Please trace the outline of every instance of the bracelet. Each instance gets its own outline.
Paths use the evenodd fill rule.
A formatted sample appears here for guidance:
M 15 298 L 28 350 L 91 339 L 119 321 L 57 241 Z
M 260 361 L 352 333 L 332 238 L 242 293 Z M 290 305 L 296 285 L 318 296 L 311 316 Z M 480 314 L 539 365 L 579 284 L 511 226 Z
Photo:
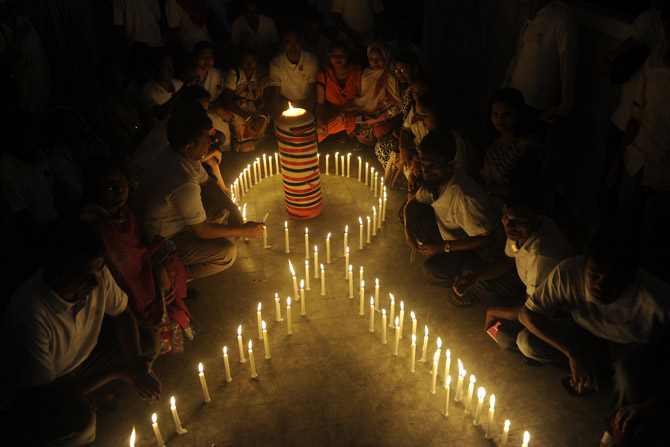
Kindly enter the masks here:
M 448 253 L 452 250 L 451 249 L 450 241 L 446 241 L 444 247 L 444 252 L 446 253 Z

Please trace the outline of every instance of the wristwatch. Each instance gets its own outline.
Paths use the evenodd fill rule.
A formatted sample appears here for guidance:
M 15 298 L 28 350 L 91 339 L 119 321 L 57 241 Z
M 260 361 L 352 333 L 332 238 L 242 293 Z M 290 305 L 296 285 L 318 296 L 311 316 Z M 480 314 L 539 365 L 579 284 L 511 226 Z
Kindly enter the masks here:
M 446 241 L 444 247 L 444 252 L 446 253 L 448 253 L 452 250 L 451 249 L 450 241 Z

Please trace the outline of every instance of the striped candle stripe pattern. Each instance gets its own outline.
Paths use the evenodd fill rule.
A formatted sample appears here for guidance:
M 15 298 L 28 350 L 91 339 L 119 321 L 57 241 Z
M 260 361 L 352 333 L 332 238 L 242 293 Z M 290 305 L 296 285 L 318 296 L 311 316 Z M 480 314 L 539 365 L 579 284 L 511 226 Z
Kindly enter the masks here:
M 275 121 L 275 131 L 278 143 L 287 212 L 291 218 L 301 220 L 316 217 L 321 213 L 323 205 L 318 160 L 318 154 L 315 119 L 311 113 L 307 112 L 305 114 L 294 117 L 282 117 Z

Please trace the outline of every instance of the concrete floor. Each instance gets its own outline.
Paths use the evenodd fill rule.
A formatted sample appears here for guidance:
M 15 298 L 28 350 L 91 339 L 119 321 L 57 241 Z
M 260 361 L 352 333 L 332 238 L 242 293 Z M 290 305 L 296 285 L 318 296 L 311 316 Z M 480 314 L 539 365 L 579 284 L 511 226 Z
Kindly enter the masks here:
M 517 355 L 501 351 L 483 330 L 485 308 L 479 304 L 462 310 L 447 304 L 444 290 L 426 284 L 421 275 L 421 255 L 412 264 L 397 214 L 406 193 L 390 189 L 387 219 L 381 231 L 363 251 L 358 250 L 358 216 L 365 218 L 376 201 L 368 188 L 356 181 L 357 153 L 352 154 L 352 178 L 322 176 L 324 210 L 319 217 L 306 221 L 289 221 L 291 254 L 284 254 L 283 222 L 286 218 L 280 176 L 265 179 L 243 198 L 249 219 L 261 220 L 266 211 L 270 249 L 263 249 L 260 239 L 238 243 L 238 259 L 230 270 L 192 283 L 202 292 L 198 298 L 187 303 L 203 330 L 192 342 L 187 340 L 184 354 L 159 357 L 154 367 L 164 386 L 161 403 L 143 403 L 127 385 L 117 386 L 119 409 L 98 412 L 98 442 L 100 446 L 126 446 L 133 424 L 137 430 L 137 446 L 156 446 L 150 416 L 155 411 L 164 437 L 169 446 L 433 446 L 470 447 L 499 445 L 504 419 L 512 420 L 508 446 L 520 446 L 524 430 L 531 432 L 530 446 L 596 446 L 603 430 L 602 419 L 607 410 L 608 395 L 602 392 L 577 399 L 566 394 L 558 382 L 567 373 L 546 367 L 528 367 Z M 299 302 L 293 306 L 293 335 L 286 335 L 286 322 L 274 322 L 274 293 L 279 293 L 283 301 L 293 293 L 287 260 L 292 259 L 299 281 L 304 275 L 304 227 L 309 226 L 310 244 L 319 246 L 320 262 L 325 263 L 325 236 L 332 232 L 332 264 L 326 266 L 327 295 L 321 297 L 319 281 L 311 277 L 312 291 L 306 292 L 307 316 L 299 316 Z M 417 363 L 416 373 L 409 372 L 411 309 L 417 314 L 420 353 L 424 323 L 430 328 L 429 360 L 435 349 L 435 337 L 439 335 L 452 354 L 452 400 L 448 418 L 441 415 L 445 391 L 438 385 L 437 395 L 430 394 L 430 363 Z M 488 394 L 496 394 L 496 414 L 492 440 L 485 439 L 483 428 L 473 426 L 472 417 L 464 414 L 462 405 L 453 402 L 458 357 L 487 393 L 483 414 L 488 408 Z M 374 334 L 369 332 L 369 301 L 375 276 L 380 279 L 380 306 L 389 310 L 389 291 L 405 303 L 405 334 L 398 357 L 393 357 L 393 331 L 388 329 L 389 344 L 381 345 L 381 314 L 376 314 Z M 366 296 L 365 317 L 358 316 L 358 286 L 353 300 L 349 300 L 342 250 L 343 228 L 350 225 L 349 243 L 356 284 L 360 265 L 365 266 Z M 276 146 L 268 141 L 263 148 L 248 154 L 225 153 L 222 173 L 227 181 L 262 152 L 274 153 Z M 249 363 L 239 363 L 236 336 L 237 325 L 243 324 L 244 343 L 253 340 L 258 380 L 251 380 Z M 257 334 L 256 307 L 261 301 L 264 319 L 268 324 L 272 358 L 265 361 L 263 345 Z M 176 436 L 169 406 L 169 396 L 175 395 L 181 420 L 188 433 Z M 212 401 L 204 405 L 197 370 L 198 362 L 203 362 Z M 228 345 L 233 381 L 226 384 L 221 349 Z M 332 141 L 320 147 L 322 154 L 349 149 Z M 378 168 L 370 150 L 360 155 Z M 437 382 L 443 382 L 444 353 Z

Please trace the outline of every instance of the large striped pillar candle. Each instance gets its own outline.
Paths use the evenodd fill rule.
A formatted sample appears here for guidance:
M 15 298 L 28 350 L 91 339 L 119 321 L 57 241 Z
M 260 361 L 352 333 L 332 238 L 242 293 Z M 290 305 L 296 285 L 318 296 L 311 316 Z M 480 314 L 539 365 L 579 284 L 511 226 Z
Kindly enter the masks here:
M 316 128 L 314 116 L 303 108 L 293 108 L 289 102 L 289 109 L 283 112 L 280 118 L 275 121 L 275 131 L 279 149 L 287 212 L 292 219 L 308 219 L 318 216 L 322 210 L 322 197 L 318 159 Z

